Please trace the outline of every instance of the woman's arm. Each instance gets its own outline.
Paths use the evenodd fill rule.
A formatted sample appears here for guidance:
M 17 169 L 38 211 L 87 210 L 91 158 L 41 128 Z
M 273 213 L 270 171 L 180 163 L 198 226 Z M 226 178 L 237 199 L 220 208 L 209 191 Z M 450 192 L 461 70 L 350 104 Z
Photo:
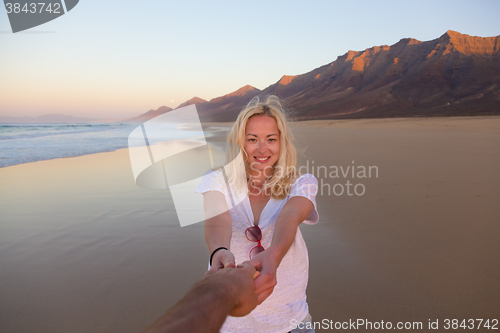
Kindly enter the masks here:
M 290 198 L 281 211 L 277 219 L 271 245 L 269 248 L 255 256 L 251 261 L 252 265 L 260 272 L 260 276 L 255 279 L 255 285 L 259 303 L 260 304 L 271 294 L 276 284 L 276 271 L 283 258 L 288 251 L 295 238 L 298 226 L 306 219 L 314 207 L 313 203 L 309 199 L 299 196 Z
M 230 251 L 230 243 L 232 235 L 232 222 L 231 218 L 224 195 L 221 192 L 215 191 L 204 192 L 204 207 L 207 218 L 205 221 L 205 237 L 210 254 L 219 247 L 224 247 L 229 250 L 220 250 L 216 252 L 212 259 L 212 265 L 211 269 L 218 270 L 229 266 L 234 267 L 235 265 L 235 260 L 234 256 Z

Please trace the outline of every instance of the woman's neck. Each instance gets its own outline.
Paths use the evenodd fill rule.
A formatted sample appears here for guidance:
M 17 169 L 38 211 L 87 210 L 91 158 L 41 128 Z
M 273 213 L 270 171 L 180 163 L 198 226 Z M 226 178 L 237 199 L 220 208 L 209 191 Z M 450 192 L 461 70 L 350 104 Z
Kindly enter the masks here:
M 257 172 L 259 173 L 254 173 L 249 175 L 249 183 L 251 183 L 255 186 L 257 187 L 261 187 L 264 186 L 265 183 L 268 178 L 270 178 L 270 172 Z
M 272 170 L 268 168 L 264 169 L 266 170 L 251 170 L 249 175 L 250 179 L 251 180 L 256 184 L 264 184 L 266 180 L 270 178 L 272 174 Z
M 251 176 L 248 182 L 249 190 L 250 194 L 255 195 L 261 195 L 266 196 L 266 193 L 264 193 L 264 187 L 266 178 L 263 177 L 255 178 Z

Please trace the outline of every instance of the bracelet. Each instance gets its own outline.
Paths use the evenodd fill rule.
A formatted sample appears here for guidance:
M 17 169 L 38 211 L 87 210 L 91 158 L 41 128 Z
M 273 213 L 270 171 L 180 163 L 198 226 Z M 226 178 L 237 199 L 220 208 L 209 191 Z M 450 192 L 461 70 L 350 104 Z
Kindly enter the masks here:
M 212 253 L 210 257 L 210 267 L 212 264 L 212 260 L 214 255 L 217 251 L 222 250 L 220 249 L 229 250 L 225 247 L 220 247 L 216 249 L 212 252 Z

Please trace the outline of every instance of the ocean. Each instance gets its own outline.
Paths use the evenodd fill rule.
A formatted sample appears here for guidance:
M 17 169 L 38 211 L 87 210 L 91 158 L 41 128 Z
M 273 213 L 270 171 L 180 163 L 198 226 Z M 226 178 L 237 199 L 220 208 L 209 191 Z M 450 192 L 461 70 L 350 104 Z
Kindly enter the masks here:
M 113 151 L 128 146 L 128 136 L 137 125 L 122 123 L 87 123 L 45 124 L 5 124 L 0 124 L 0 167 L 4 167 L 19 164 L 65 157 L 72 157 L 103 152 Z

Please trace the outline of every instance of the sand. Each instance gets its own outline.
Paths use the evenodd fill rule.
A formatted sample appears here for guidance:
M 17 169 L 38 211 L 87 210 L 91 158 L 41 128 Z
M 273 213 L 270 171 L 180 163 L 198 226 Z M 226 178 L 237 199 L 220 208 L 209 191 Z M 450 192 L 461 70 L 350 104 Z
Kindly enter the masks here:
M 345 321 L 363 319 L 375 322 L 422 322 L 425 333 L 429 320 L 438 320 L 442 331 L 445 319 L 500 318 L 500 241 L 500 173 L 500 117 L 464 117 L 366 120 L 312 121 L 294 125 L 296 139 L 303 152 L 300 159 L 319 180 L 321 188 L 317 200 L 321 220 L 314 226 L 300 226 L 309 249 L 310 269 L 308 297 L 313 320 Z M 168 191 L 143 190 L 134 184 L 127 149 L 115 152 L 29 163 L 0 169 L 0 200 L 1 204 L 0 243 L 0 332 L 139 332 L 176 302 L 205 271 L 208 255 L 203 238 L 203 223 L 180 228 Z M 372 166 L 372 178 L 359 178 L 357 171 Z M 356 166 L 356 176 L 344 178 L 341 171 Z M 312 165 L 327 167 L 329 177 L 324 177 L 324 168 L 318 173 Z M 347 194 L 347 181 L 353 184 Z M 335 177 L 335 166 L 341 177 Z

